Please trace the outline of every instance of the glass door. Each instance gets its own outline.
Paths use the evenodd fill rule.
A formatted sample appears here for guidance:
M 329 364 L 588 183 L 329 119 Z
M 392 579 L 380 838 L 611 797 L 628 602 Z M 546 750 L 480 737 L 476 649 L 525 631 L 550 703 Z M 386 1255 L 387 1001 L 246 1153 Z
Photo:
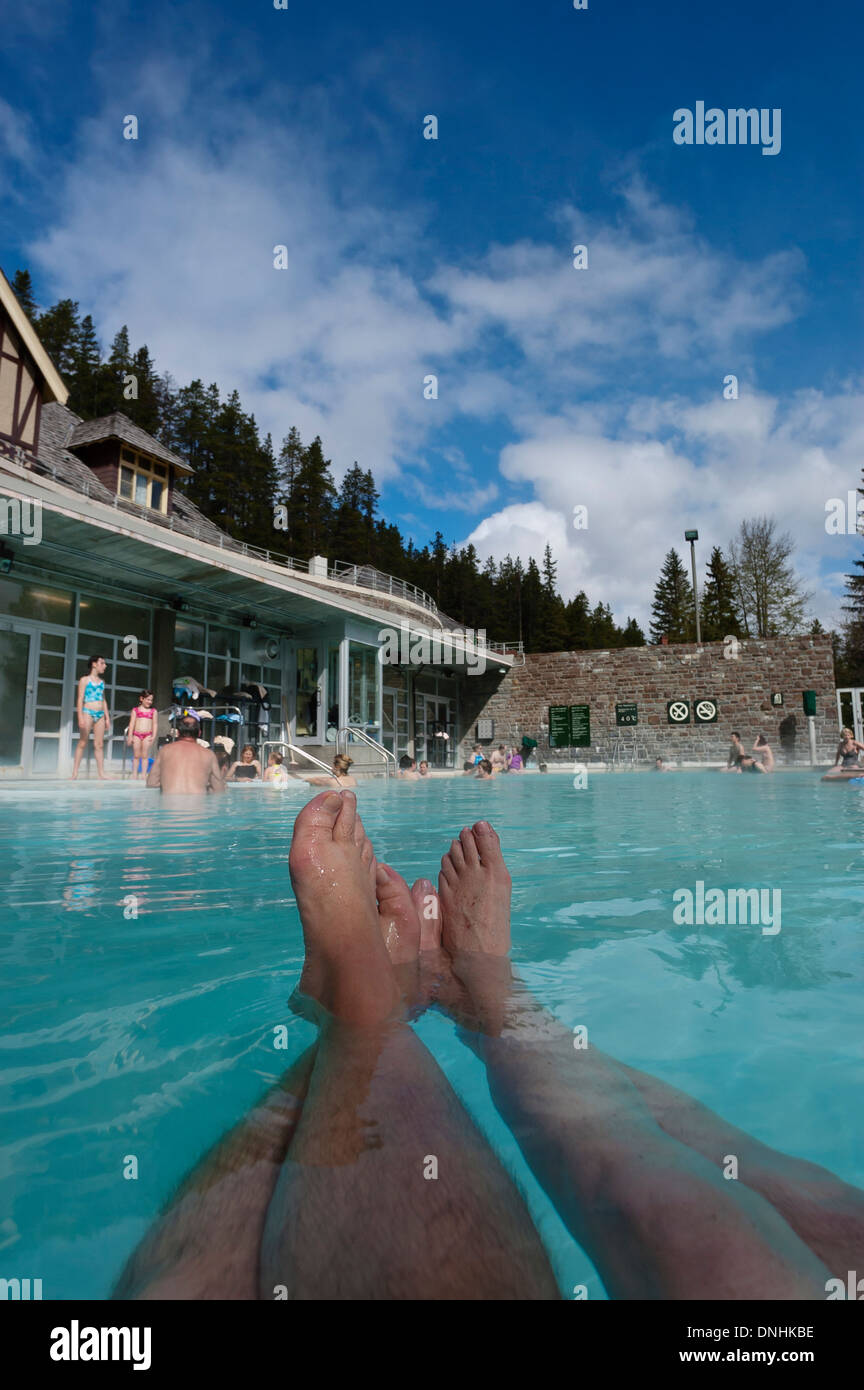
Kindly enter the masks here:
M 29 770 L 32 730 L 31 637 L 30 632 L 19 630 L 9 624 L 0 628 L 0 707 L 4 711 L 0 722 L 0 769 Z M 25 741 L 28 746 L 25 760 Z
M 453 721 L 451 707 L 452 703 L 449 699 L 431 695 L 422 695 L 424 720 L 417 734 L 422 736 L 423 751 L 418 753 L 418 761 L 425 758 L 432 767 L 444 768 L 452 765 Z
M 63 713 L 68 635 L 28 624 L 6 623 L 0 626 L 0 708 L 4 712 L 0 724 L 0 768 L 13 768 L 27 775 L 60 775 L 61 738 L 64 731 Z

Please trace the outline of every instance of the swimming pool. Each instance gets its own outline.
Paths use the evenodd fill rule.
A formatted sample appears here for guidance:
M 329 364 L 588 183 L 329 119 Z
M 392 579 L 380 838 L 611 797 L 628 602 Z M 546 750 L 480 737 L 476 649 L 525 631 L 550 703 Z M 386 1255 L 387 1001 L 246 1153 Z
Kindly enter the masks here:
M 0 938 L 3 990 L 0 1042 L 0 1276 L 43 1279 L 43 1298 L 105 1298 L 126 1258 L 180 1178 L 312 1038 L 312 1028 L 285 1007 L 302 963 L 302 938 L 287 867 L 292 821 L 307 798 L 305 791 L 245 788 L 177 810 L 143 788 L 114 783 L 61 789 L 0 788 L 3 917 Z M 514 882 L 514 958 L 529 986 L 570 1026 L 583 1023 L 603 1050 L 681 1087 L 762 1140 L 830 1167 L 849 1182 L 864 1183 L 859 1123 L 862 954 L 864 805 L 857 788 L 826 786 L 806 771 L 755 779 L 696 773 L 594 775 L 580 792 L 564 776 L 369 784 L 358 790 L 363 818 L 378 853 L 408 877 L 435 876 L 440 855 L 460 827 L 484 816 L 498 827 Z M 522 1187 L 566 1295 L 583 1282 L 592 1298 L 604 1298 L 601 1283 L 541 1192 L 489 1100 L 483 1071 L 446 1020 L 430 1012 L 416 1027 Z M 755 926 L 675 926 L 673 892 L 700 882 L 708 888 L 780 888 L 783 928 L 772 936 Z M 290 1033 L 290 1051 L 274 1052 L 273 1029 L 283 1023 Z M 138 1181 L 122 1178 L 127 1154 L 139 1159 Z

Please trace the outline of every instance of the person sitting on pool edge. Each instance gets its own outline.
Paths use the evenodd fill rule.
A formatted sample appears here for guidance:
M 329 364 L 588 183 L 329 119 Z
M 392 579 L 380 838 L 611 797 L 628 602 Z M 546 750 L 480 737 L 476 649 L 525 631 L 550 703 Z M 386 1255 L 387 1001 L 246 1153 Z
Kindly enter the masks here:
M 508 758 L 504 743 L 500 745 L 493 751 L 489 760 L 494 774 L 499 774 L 508 771 Z
M 194 794 L 217 793 L 225 791 L 225 781 L 217 759 L 213 751 L 197 742 L 200 726 L 196 716 L 189 714 L 177 719 L 175 741 L 164 745 L 159 751 L 147 777 L 146 785 L 150 788 L 159 788 L 164 793 Z
M 753 750 L 760 760 L 764 771 L 771 774 L 775 769 L 775 759 L 773 751 L 764 735 L 759 733 L 753 746 Z
M 510 752 L 508 768 L 509 772 L 514 773 L 523 772 L 523 760 L 520 752 L 514 745 Z
M 731 742 L 728 754 L 726 767 L 721 770 L 726 772 L 738 770 L 738 761 L 745 751 L 738 732 L 733 731 L 731 734 Z
M 853 731 L 844 727 L 841 731 L 841 736 L 836 755 L 834 768 L 823 777 L 821 781 L 847 780 L 861 775 L 861 769 L 859 759 L 860 752 L 864 751 L 864 745 L 855 739 Z
M 357 781 L 350 773 L 350 768 L 353 764 L 353 760 L 348 755 L 338 754 L 333 759 L 332 768 L 337 780 L 341 786 L 350 787 L 357 787 Z M 333 778 L 322 775 L 314 775 L 305 778 L 309 785 L 320 786 L 333 786 Z
M 295 821 L 289 864 L 307 955 L 292 1007 L 319 1028 L 319 1037 L 247 1116 L 197 1165 L 128 1260 L 111 1298 L 143 1300 L 558 1300 L 561 1296 L 548 1258 L 518 1189 L 410 1023 L 432 1005 L 449 1018 L 486 1071 L 491 1099 L 567 1229 L 593 1263 L 611 1300 L 823 1300 L 839 1272 L 859 1268 L 864 1244 L 864 1194 L 826 1169 L 767 1147 L 675 1088 L 590 1046 L 574 1051 L 572 1029 L 549 1012 L 515 975 L 510 959 L 510 880 L 497 834 L 487 821 L 462 830 L 442 858 L 437 891 L 429 879 L 409 886 L 394 868 L 377 862 L 351 792 L 316 795 Z M 426 1182 L 424 1153 L 435 1135 L 437 1182 Z M 741 1182 L 722 1177 L 729 1152 L 741 1159 Z M 321 893 L 322 873 L 333 891 Z
M 234 763 L 226 779 L 233 782 L 240 781 L 252 781 L 258 779 L 261 775 L 261 766 L 255 755 L 254 747 L 250 744 L 246 744 L 242 749 L 239 760 Z

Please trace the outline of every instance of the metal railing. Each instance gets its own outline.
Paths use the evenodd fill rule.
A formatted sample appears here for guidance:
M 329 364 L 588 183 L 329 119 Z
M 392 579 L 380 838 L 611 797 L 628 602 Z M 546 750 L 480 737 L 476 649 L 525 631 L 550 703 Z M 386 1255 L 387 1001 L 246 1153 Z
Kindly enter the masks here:
M 521 640 L 517 642 L 487 642 L 486 647 L 487 651 L 496 653 L 503 656 L 511 656 L 522 658 L 517 664 L 525 665 L 525 659 L 524 644 Z
M 397 758 L 380 743 L 373 739 L 362 730 L 353 726 L 343 726 L 337 730 L 336 743 L 337 753 L 341 751 L 340 739 L 343 734 L 356 737 L 385 759 L 385 777 L 390 775 L 390 761 L 392 759 L 394 775 L 398 768 Z M 346 737 L 345 744 L 346 751 L 348 741 Z
M 269 751 L 287 749 L 290 753 L 299 755 L 306 758 L 322 770 L 339 782 L 338 776 L 333 769 L 303 748 L 292 743 L 283 741 L 268 741 L 261 744 L 262 749 L 261 760 L 263 765 L 265 758 L 269 757 Z

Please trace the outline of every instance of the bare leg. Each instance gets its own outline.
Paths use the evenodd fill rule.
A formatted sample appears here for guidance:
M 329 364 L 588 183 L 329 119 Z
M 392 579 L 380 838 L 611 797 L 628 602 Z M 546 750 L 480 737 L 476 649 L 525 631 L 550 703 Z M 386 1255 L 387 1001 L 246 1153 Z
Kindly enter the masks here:
M 94 755 L 97 767 L 97 773 L 100 780 L 105 780 L 103 757 L 104 740 L 106 727 L 106 720 L 104 714 L 103 717 L 95 722 L 93 734 L 94 750 Z
M 590 1255 L 612 1297 L 676 1299 L 824 1299 L 828 1270 L 761 1196 L 740 1184 L 725 1182 L 704 1158 L 662 1131 L 635 1086 L 594 1048 L 575 1049 L 573 1036 L 517 988 L 508 964 L 510 883 L 497 835 L 486 822 L 478 822 L 472 831 L 464 830 L 444 857 L 439 882 L 444 946 L 452 961 L 453 979 L 442 1001 L 477 1030 L 473 1043 L 486 1065 L 493 1099 L 565 1222 Z
M 123 1270 L 112 1297 L 117 1299 L 250 1300 L 258 1298 L 258 1266 L 261 1235 L 268 1205 L 303 1102 L 314 1060 L 314 1046 L 305 1052 L 261 1103 L 202 1160 L 178 1190 L 169 1207 L 146 1235 Z
M 635 1086 L 662 1130 L 722 1168 L 728 1154 L 737 1157 L 739 1180 L 767 1199 L 801 1238 L 837 1276 L 845 1277 L 846 1271 L 861 1268 L 864 1257 L 864 1193 L 821 1166 L 785 1154 L 759 1142 L 744 1131 L 728 1123 L 693 1098 L 654 1077 L 618 1062 L 614 1064 Z
M 73 764 L 72 780 L 76 779 L 78 775 L 81 761 L 83 757 L 93 724 L 92 717 L 85 713 L 82 717 L 81 724 L 79 730 L 79 740 L 75 752 Z
M 296 820 L 290 865 L 305 935 L 307 959 L 300 988 L 318 1004 L 321 1036 L 306 1101 L 268 1213 L 261 1255 L 261 1297 L 299 1299 L 433 1299 L 558 1298 L 557 1288 L 543 1249 L 516 1189 L 457 1100 L 440 1069 L 406 1023 L 398 978 L 409 981 L 409 996 L 417 985 L 420 921 L 405 884 L 393 871 L 377 865 L 356 813 L 356 798 L 349 791 L 316 795 Z

